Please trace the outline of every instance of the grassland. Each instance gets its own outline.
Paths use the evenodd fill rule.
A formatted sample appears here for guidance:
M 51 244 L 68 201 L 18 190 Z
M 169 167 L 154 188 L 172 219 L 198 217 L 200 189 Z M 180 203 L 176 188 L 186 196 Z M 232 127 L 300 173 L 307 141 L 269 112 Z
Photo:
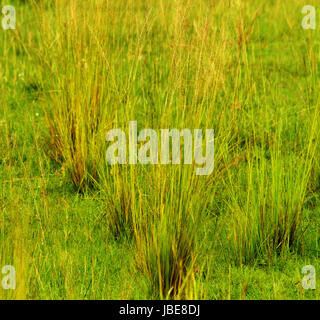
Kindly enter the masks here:
M 303 290 L 301 268 L 312 264 L 320 275 L 320 165 L 319 30 L 304 30 L 301 26 L 303 4 L 318 4 L 289 0 L 229 0 L 97 0 L 11 1 L 17 11 L 17 30 L 0 30 L 0 102 L 0 266 L 14 265 L 17 273 L 17 290 L 0 290 L 0 299 L 320 299 L 320 290 Z M 130 120 L 137 120 L 139 128 L 198 128 L 215 130 L 215 169 L 210 176 L 196 176 L 192 165 L 108 165 L 105 159 L 107 131 L 113 128 L 127 129 Z

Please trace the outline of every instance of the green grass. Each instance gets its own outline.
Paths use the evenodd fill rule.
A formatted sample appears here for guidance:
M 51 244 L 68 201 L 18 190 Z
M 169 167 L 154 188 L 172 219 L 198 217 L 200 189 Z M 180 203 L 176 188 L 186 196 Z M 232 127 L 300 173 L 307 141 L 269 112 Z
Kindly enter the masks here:
M 320 164 L 320 127 L 319 78 L 320 30 L 302 30 L 301 25 L 303 3 L 292 0 L 288 1 L 130 0 L 59 0 L 19 1 L 11 1 L 17 12 L 17 30 L 0 31 L 0 103 L 0 268 L 8 264 L 16 266 L 17 290 L 0 290 L 1 299 L 320 299 L 319 290 L 304 290 L 301 285 L 303 265 L 313 265 L 320 275 Z M 107 165 L 105 157 L 107 148 L 106 135 L 111 128 L 122 128 L 128 135 L 128 122 L 137 120 L 138 129 L 151 128 L 158 132 L 166 128 L 215 129 L 215 168 L 210 176 L 196 176 L 194 165 Z

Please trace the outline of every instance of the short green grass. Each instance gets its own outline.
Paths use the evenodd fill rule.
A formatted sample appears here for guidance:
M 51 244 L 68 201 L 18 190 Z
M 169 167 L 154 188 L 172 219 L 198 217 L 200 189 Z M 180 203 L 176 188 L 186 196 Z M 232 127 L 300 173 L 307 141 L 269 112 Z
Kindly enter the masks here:
M 301 26 L 303 2 L 299 1 L 263 0 L 238 1 L 184 0 L 59 0 L 19 1 L 11 1 L 17 12 L 17 30 L 0 31 L 0 103 L 0 268 L 8 264 L 16 266 L 17 290 L 0 290 L 0 299 L 320 299 L 320 290 L 303 290 L 301 268 L 312 264 L 320 275 L 320 174 L 319 31 L 303 30 Z M 191 165 L 109 166 L 105 162 L 106 134 L 112 127 L 127 130 L 129 120 L 137 120 L 139 130 L 143 128 L 211 128 L 215 130 L 215 170 L 210 176 L 196 176 Z

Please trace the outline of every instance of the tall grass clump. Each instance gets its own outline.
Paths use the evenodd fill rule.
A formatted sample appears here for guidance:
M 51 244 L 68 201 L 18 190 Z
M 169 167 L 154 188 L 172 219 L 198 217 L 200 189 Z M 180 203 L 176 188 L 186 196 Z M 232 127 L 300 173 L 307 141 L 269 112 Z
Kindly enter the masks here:
M 49 15 L 43 7 L 45 2 L 40 1 L 39 5 L 35 7 L 39 16 L 42 43 L 37 56 L 41 63 L 43 76 L 41 81 L 46 93 L 46 101 L 42 103 L 49 134 L 47 150 L 52 159 L 60 163 L 76 188 L 81 191 L 95 184 L 98 178 L 98 168 L 103 162 L 103 148 L 105 144 L 104 137 L 115 116 L 115 108 L 111 98 L 110 73 L 108 69 L 108 63 L 110 59 L 107 42 L 109 30 L 101 27 L 104 23 L 104 17 L 103 1 L 96 1 L 87 4 L 77 1 L 65 1 L 61 0 L 55 2 L 53 14 Z M 95 17 L 94 25 L 92 19 L 93 15 Z M 117 97 L 112 97 L 114 102 Z
M 137 210 L 134 221 L 135 225 L 135 237 L 137 249 L 137 266 L 147 278 L 151 296 L 155 298 L 168 299 L 194 298 L 197 293 L 195 274 L 199 245 L 198 235 L 201 229 L 202 216 L 207 201 L 199 202 L 199 192 L 202 188 L 196 193 L 196 187 L 199 183 L 199 178 L 191 174 L 189 170 L 182 171 L 178 169 L 172 170 L 160 167 L 153 172 L 154 181 L 148 184 L 149 193 L 148 197 L 142 194 L 140 188 L 139 204 L 135 206 Z
M 123 238 L 131 239 L 134 232 L 134 216 L 133 207 L 135 194 L 134 190 L 135 186 L 131 181 L 128 166 L 115 166 L 111 169 L 110 167 L 99 174 L 100 178 L 100 182 L 98 186 L 102 198 L 105 205 L 105 220 L 111 233 L 115 239 L 121 240 Z
M 276 134 L 273 140 L 265 140 L 264 144 L 270 145 L 269 153 L 264 149 L 257 147 L 253 148 L 248 158 L 248 163 L 244 171 L 239 173 L 240 193 L 236 188 L 232 188 L 229 205 L 230 209 L 228 236 L 227 242 L 230 252 L 231 261 L 240 265 L 266 259 L 271 262 L 275 255 L 282 255 L 298 247 L 304 232 L 303 227 L 303 212 L 308 193 L 312 169 L 316 160 L 315 156 L 319 143 L 319 119 L 314 118 L 309 128 L 306 143 L 296 157 L 288 156 L 280 129 Z

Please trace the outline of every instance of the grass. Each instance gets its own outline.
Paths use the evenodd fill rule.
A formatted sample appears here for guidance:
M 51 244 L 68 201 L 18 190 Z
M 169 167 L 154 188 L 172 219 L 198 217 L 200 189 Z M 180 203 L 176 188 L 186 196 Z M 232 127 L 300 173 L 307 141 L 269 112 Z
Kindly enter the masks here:
M 17 276 L 17 290 L 0 290 L 0 299 L 320 299 L 319 290 L 304 290 L 301 285 L 303 265 L 313 265 L 319 270 L 320 185 L 319 102 L 319 32 L 301 29 L 302 4 L 297 1 L 268 1 L 150 0 L 93 0 L 19 1 L 12 1 L 17 13 L 17 30 L 0 31 L 0 44 L 3 54 L 0 61 L 1 93 L 0 134 L 0 266 L 15 265 Z M 215 129 L 215 169 L 209 176 L 195 176 L 195 165 L 108 165 L 105 156 L 107 148 L 106 135 L 111 128 L 120 128 L 128 134 L 128 123 L 137 120 L 139 130 L 152 127 L 159 135 L 163 128 Z

